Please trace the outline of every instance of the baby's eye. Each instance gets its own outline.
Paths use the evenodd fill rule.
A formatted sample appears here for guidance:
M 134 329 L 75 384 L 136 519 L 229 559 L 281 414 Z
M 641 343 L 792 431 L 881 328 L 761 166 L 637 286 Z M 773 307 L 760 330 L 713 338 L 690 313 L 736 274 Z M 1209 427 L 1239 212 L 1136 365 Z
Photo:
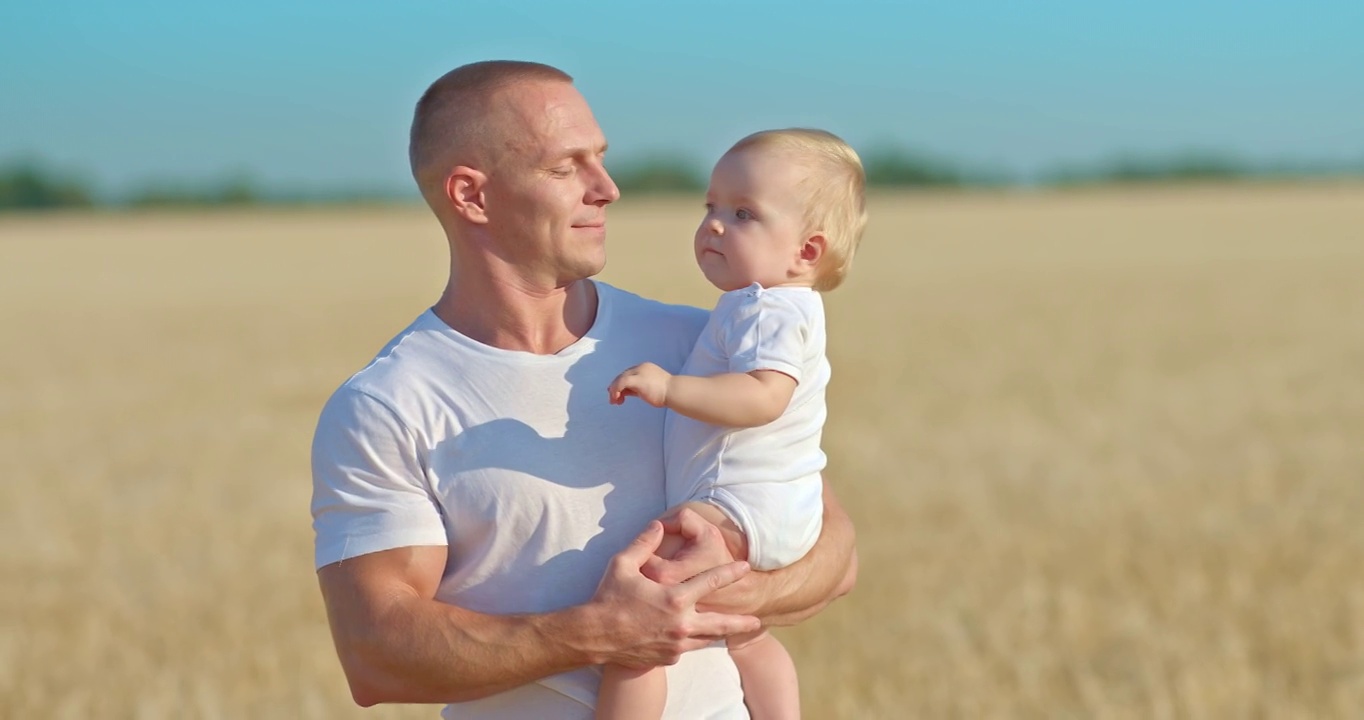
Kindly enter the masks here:
M 714 204 L 707 202 L 704 206 L 707 213 L 713 212 L 715 208 Z
M 754 214 L 745 208 L 741 208 L 736 211 L 736 217 L 741 220 L 750 220 L 754 218 Z

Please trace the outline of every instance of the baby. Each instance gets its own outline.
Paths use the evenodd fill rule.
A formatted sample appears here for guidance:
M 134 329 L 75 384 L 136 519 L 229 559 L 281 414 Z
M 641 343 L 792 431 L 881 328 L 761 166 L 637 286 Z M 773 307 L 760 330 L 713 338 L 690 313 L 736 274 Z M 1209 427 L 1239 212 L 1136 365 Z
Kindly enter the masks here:
M 823 453 L 820 446 L 830 368 L 825 353 L 824 311 L 820 293 L 838 287 L 848 271 L 865 225 L 864 172 L 858 155 L 838 137 L 820 130 L 793 129 L 758 132 L 739 141 L 715 165 L 706 196 L 706 214 L 694 237 L 696 260 L 706 278 L 723 292 L 680 374 L 672 375 L 651 362 L 627 369 L 609 387 L 610 402 L 619 404 L 632 394 L 657 407 L 667 407 L 665 454 L 668 505 L 689 507 L 720 529 L 730 553 L 758 570 L 779 569 L 801 558 L 815 542 L 821 530 Z M 746 703 L 754 718 L 797 718 L 800 710 L 795 665 L 780 643 L 765 631 L 729 638 L 729 651 L 739 671 Z M 666 684 L 663 667 L 639 671 L 617 666 L 605 667 L 596 715 L 601 720 L 659 718 L 665 706 Z M 677 550 L 671 541 L 658 550 L 664 558 Z

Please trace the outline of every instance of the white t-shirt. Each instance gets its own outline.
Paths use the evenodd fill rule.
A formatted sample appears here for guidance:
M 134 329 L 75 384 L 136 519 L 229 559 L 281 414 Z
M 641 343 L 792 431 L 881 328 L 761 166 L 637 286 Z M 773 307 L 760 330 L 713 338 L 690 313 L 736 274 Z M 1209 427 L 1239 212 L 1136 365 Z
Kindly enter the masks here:
M 742 528 L 748 540 L 750 565 L 762 571 L 787 566 L 804 555 L 816 542 L 822 526 L 822 482 L 820 474 L 827 460 L 819 445 L 826 416 L 825 392 L 830 376 L 822 299 L 814 289 L 799 287 L 764 288 L 756 284 L 721 295 L 685 364 L 681 374 L 699 376 L 773 369 L 791 377 L 798 383 L 788 407 L 778 419 L 764 426 L 741 429 L 719 427 L 669 411 L 665 427 L 665 450 L 669 506 L 692 500 L 714 503 Z
M 666 509 L 663 470 L 663 412 L 644 403 L 610 406 L 606 387 L 621 370 L 646 361 L 678 371 L 706 316 L 700 310 L 649 301 L 598 282 L 598 309 L 594 325 L 582 339 L 553 356 L 502 350 L 463 337 L 428 310 L 395 338 L 368 365 L 339 388 L 322 411 L 313 445 L 315 561 L 318 567 L 363 554 L 404 546 L 447 545 L 449 560 L 435 599 L 483 613 L 540 613 L 580 604 L 592 597 L 609 559 Z M 558 675 L 479 701 L 446 706 L 443 717 L 486 719 L 591 718 L 601 671 L 594 666 Z M 668 718 L 746 718 L 738 674 L 723 645 L 686 654 L 678 665 L 669 668 Z

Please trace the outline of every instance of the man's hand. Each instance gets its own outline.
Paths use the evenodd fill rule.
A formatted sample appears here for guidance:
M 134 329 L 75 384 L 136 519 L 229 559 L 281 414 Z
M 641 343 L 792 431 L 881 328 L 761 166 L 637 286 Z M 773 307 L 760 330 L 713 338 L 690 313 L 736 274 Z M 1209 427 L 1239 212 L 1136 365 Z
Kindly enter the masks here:
M 666 534 L 664 547 L 671 546 L 676 549 L 672 554 L 656 555 L 648 559 L 643 566 L 645 576 L 665 585 L 681 583 L 705 570 L 734 560 L 717 526 L 689 508 L 683 507 L 661 519 Z M 741 578 L 701 600 L 700 606 L 722 612 L 731 611 L 738 612 L 737 608 L 762 607 L 772 590 L 764 581 L 761 572 Z
M 653 556 L 647 559 L 642 569 L 646 577 L 666 585 L 681 583 L 708 569 L 733 562 L 737 559 L 728 547 L 720 529 L 690 507 L 683 506 L 660 519 L 665 535 L 659 551 Z
M 814 547 L 796 563 L 777 570 L 751 573 L 704 598 L 699 608 L 708 612 L 756 614 L 767 625 L 793 625 L 813 616 L 834 600 L 849 593 L 856 584 L 858 564 L 855 546 L 855 531 L 850 519 L 826 482 L 824 489 L 824 514 L 821 534 Z
M 664 586 L 641 575 L 641 567 L 653 554 L 664 534 L 657 520 L 622 552 L 612 558 L 595 596 L 588 602 L 548 613 L 495 615 L 474 611 L 434 600 L 448 555 L 446 546 L 404 547 L 362 555 L 320 568 L 318 576 L 338 653 L 355 701 L 363 707 L 385 702 L 424 703 L 464 702 L 481 698 L 551 675 L 592 664 L 613 663 L 640 668 L 674 663 L 685 653 L 729 636 L 759 628 L 758 618 L 742 614 L 699 612 L 697 600 L 749 573 L 746 562 L 707 567 L 685 583 Z
M 609 400 L 611 404 L 619 405 L 624 403 L 626 397 L 632 395 L 639 397 L 654 407 L 665 407 L 669 385 L 674 376 L 655 364 L 646 362 L 626 370 L 614 379 L 608 389 Z
M 697 612 L 696 602 L 718 589 L 729 585 L 750 571 L 746 562 L 734 562 L 706 569 L 680 583 L 667 585 L 653 581 L 643 574 L 642 568 L 654 555 L 664 535 L 662 523 L 653 520 L 643 533 L 612 559 L 590 605 L 604 613 L 600 641 L 600 660 L 634 668 L 675 664 L 685 652 L 701 648 L 733 634 L 755 631 L 761 627 L 758 618 L 745 615 Z

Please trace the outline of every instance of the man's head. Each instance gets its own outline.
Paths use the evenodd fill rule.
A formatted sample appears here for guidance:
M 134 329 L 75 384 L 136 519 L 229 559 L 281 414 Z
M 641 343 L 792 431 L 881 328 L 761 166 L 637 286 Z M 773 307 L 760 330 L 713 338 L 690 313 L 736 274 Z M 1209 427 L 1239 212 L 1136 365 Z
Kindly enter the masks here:
M 738 141 L 716 164 L 707 194 L 708 213 L 696 236 L 698 262 L 714 284 L 726 290 L 757 282 L 766 286 L 786 283 L 807 284 L 823 292 L 839 286 L 850 268 L 866 222 L 863 167 L 855 151 L 837 136 L 822 130 L 788 129 L 757 132 Z
M 567 74 L 543 64 L 512 61 L 488 61 L 458 67 L 434 82 L 417 103 L 412 126 L 409 153 L 412 171 L 422 193 L 453 242 L 466 243 L 457 251 L 470 251 L 529 280 L 562 285 L 598 273 L 604 265 L 605 207 L 620 195 L 601 162 L 607 145 L 592 113 Z

